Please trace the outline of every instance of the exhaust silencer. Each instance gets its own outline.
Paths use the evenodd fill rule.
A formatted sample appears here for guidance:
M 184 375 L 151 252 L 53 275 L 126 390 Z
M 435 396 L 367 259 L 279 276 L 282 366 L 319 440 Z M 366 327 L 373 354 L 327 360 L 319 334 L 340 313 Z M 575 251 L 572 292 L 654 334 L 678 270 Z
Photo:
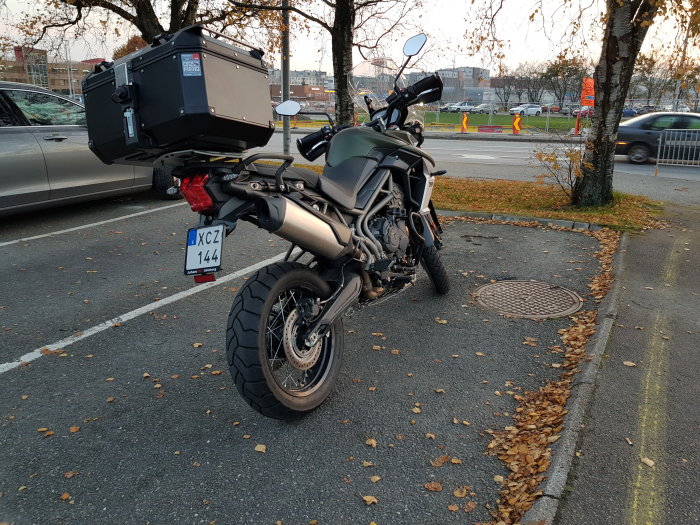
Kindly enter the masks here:
M 343 224 L 336 223 L 332 226 L 294 202 L 282 197 L 273 197 L 256 201 L 256 211 L 260 227 L 283 238 L 308 251 L 332 259 L 337 258 L 351 250 L 352 231 Z

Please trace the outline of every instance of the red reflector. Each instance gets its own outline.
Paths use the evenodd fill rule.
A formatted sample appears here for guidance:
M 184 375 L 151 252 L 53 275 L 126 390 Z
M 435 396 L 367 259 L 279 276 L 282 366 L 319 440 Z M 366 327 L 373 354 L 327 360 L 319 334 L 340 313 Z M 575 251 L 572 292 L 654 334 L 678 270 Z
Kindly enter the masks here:
M 209 178 L 208 174 L 198 174 L 182 179 L 180 186 L 180 192 L 185 198 L 194 212 L 201 213 L 213 210 L 215 206 L 213 199 L 206 190 L 205 186 Z
M 215 275 L 213 274 L 204 274 L 200 275 L 195 275 L 193 280 L 197 283 L 202 283 L 215 281 Z

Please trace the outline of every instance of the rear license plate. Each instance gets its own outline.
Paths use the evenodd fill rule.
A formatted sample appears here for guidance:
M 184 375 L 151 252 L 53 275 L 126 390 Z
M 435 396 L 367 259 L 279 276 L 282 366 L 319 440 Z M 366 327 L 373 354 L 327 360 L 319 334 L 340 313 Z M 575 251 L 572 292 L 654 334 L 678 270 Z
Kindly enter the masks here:
M 224 233 L 224 225 L 212 226 L 214 227 L 193 228 L 188 230 L 187 239 L 185 265 L 184 271 L 185 275 L 191 275 L 215 272 L 221 269 L 221 261 Z

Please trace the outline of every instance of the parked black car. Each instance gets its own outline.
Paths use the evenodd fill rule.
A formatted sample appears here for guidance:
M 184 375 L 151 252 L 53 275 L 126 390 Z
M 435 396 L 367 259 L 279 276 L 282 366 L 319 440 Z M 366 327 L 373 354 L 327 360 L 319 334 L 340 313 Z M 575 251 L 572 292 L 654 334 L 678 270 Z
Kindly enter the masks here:
M 33 85 L 0 81 L 0 202 L 0 215 L 64 204 L 75 201 L 106 197 L 154 188 L 166 199 L 179 197 L 178 192 L 168 190 L 176 182 L 166 170 L 119 165 L 104 165 L 89 148 L 84 106 L 74 100 Z
M 616 148 L 616 155 L 627 155 L 629 160 L 634 163 L 646 163 L 651 156 L 655 158 L 658 154 L 659 140 L 664 130 L 697 130 L 697 133 L 691 133 L 683 139 L 695 143 L 700 142 L 700 113 L 687 113 L 655 112 L 636 117 L 621 123 L 618 130 Z M 690 144 L 695 147 L 700 151 L 700 144 Z

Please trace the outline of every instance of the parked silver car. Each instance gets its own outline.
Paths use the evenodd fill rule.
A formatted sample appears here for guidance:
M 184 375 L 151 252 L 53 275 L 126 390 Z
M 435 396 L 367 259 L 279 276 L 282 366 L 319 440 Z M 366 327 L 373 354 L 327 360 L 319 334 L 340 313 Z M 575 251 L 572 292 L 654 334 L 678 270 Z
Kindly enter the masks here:
M 105 165 L 89 150 L 84 106 L 71 99 L 33 85 L 0 81 L 0 193 L 0 215 L 44 207 L 56 206 L 80 200 L 106 197 L 154 188 L 165 198 L 177 198 L 180 194 L 173 189 L 175 180 L 165 170 L 116 165 Z

